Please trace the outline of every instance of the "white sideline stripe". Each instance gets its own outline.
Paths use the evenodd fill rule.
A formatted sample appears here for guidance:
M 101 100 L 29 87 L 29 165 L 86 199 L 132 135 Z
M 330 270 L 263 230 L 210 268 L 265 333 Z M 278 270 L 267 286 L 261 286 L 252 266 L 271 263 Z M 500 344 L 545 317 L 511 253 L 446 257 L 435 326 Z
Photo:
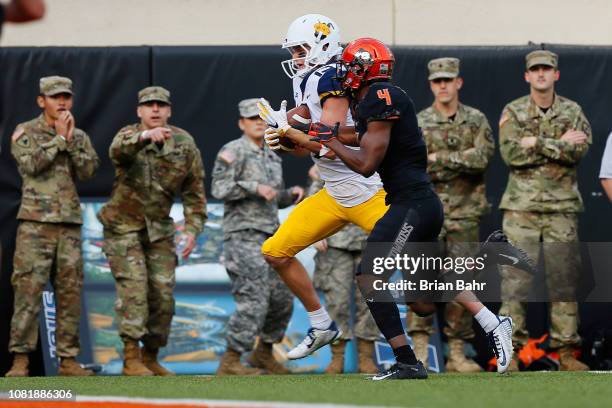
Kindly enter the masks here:
M 583 371 L 583 373 L 596 374 L 608 374 L 608 375 L 612 374 L 612 371 L 598 370 L 590 370 L 588 371 Z M 531 371 L 533 373 L 548 374 L 560 373 L 559 372 L 561 371 L 547 370 L 541 370 L 537 371 Z M 526 371 L 526 372 L 530 372 L 530 371 Z
M 158 405 L 162 406 L 167 404 L 182 405 L 192 405 L 212 408 L 237 407 L 260 408 L 391 408 L 393 407 L 344 405 L 325 403 L 298 403 L 271 401 L 226 400 L 190 399 L 173 399 L 151 398 L 128 397 L 110 396 L 76 396 L 76 402 L 105 402 L 134 403 Z

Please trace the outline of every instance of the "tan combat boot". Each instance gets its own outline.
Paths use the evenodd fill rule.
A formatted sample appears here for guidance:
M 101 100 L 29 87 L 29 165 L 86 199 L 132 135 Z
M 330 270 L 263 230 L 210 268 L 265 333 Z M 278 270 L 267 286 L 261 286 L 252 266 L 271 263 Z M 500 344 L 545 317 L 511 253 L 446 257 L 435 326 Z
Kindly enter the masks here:
M 257 368 L 248 367 L 242 364 L 240 361 L 241 354 L 236 351 L 228 348 L 221 358 L 219 366 L 217 370 L 216 375 L 222 376 L 227 375 L 259 375 L 264 373 L 261 370 Z
M 143 363 L 141 359 L 140 350 L 139 346 L 137 341 L 133 340 L 125 340 L 124 343 L 124 360 L 122 374 L 128 376 L 152 376 L 155 374 L 147 368 Z
M 346 340 L 340 340 L 335 343 L 331 345 L 332 359 L 325 371 L 326 374 L 342 374 L 344 370 L 344 361 L 346 344 Z
M 252 366 L 264 370 L 269 374 L 282 375 L 291 373 L 283 364 L 282 364 L 275 360 L 273 353 L 273 345 L 269 343 L 265 343 L 260 340 L 255 348 L 251 353 L 247 361 Z
M 575 358 L 573 349 L 570 345 L 559 349 L 560 363 L 560 371 L 588 371 L 589 367 Z
M 424 332 L 416 332 L 411 334 L 411 336 L 413 343 L 413 347 L 416 358 L 423 363 L 424 367 L 428 369 L 428 353 L 429 335 Z
M 147 368 L 157 376 L 175 376 L 175 373 L 167 369 L 160 364 L 159 363 L 157 358 L 158 356 L 159 348 L 151 349 L 145 346 L 141 351 L 142 353 L 142 361 L 144 365 Z
M 58 371 L 58 375 L 63 376 L 95 376 L 94 372 L 91 370 L 82 368 L 79 362 L 75 358 L 71 357 L 61 358 L 60 365 Z
M 29 364 L 29 357 L 27 353 L 14 353 L 14 359 L 13 364 L 10 370 L 4 375 L 7 377 L 25 377 L 29 376 L 29 372 L 28 368 Z
M 449 338 L 448 342 L 449 348 L 449 356 L 446 365 L 446 372 L 473 373 L 482 371 L 480 366 L 472 360 L 466 358 L 464 350 L 464 341 L 460 339 L 454 338 L 453 339 Z
M 377 374 L 379 371 L 377 366 L 374 360 L 374 341 L 370 341 L 362 339 L 358 339 L 358 369 L 360 373 L 367 374 Z

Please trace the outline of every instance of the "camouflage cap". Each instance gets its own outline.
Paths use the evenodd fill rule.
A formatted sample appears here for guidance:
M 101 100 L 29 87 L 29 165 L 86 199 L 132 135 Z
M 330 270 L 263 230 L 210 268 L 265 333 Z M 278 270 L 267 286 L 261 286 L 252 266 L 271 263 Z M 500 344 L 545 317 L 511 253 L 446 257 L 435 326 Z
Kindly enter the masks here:
M 444 58 L 439 58 L 431 60 L 428 64 L 429 74 L 428 80 L 432 80 L 440 78 L 454 78 L 459 76 L 460 59 L 455 58 L 448 57 Z
M 259 116 L 259 109 L 256 103 L 260 100 L 257 98 L 251 98 L 249 99 L 244 99 L 238 103 L 238 108 L 240 117 L 246 118 L 250 118 L 254 117 Z
M 166 89 L 162 87 L 158 86 L 151 86 L 143 89 L 138 92 L 138 104 L 141 104 L 153 101 L 161 102 L 166 104 L 171 105 L 170 98 L 170 92 Z
M 72 80 L 66 77 L 56 76 L 50 76 L 48 77 L 41 77 L 39 84 L 40 90 L 40 94 L 48 96 L 51 96 L 63 93 L 73 94 L 72 87 Z
M 544 50 L 537 50 L 531 52 L 525 56 L 526 64 L 526 69 L 529 70 L 532 66 L 543 65 L 552 67 L 556 70 L 558 66 L 558 55 L 550 51 Z

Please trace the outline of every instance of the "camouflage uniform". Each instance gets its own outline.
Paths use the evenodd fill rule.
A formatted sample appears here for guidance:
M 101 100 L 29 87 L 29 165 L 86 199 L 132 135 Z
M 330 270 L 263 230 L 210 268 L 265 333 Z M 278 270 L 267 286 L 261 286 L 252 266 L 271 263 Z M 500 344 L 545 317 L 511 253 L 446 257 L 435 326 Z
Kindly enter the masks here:
M 313 282 L 315 287 L 325 293 L 326 307 L 331 317 L 343 332 L 341 339 L 349 341 L 354 337 L 350 326 L 351 300 L 355 270 L 361 259 L 361 255 L 367 235 L 362 229 L 355 225 L 351 224 L 345 227 L 335 234 L 327 238 L 328 249 L 324 252 L 317 251 L 315 258 L 315 268 Z M 371 341 L 377 340 L 380 334 L 366 304 L 357 290 L 354 294 L 355 310 L 355 317 L 354 332 L 356 338 Z M 308 196 L 320 191 L 324 184 L 322 180 L 314 180 L 310 187 Z
M 536 263 L 539 256 L 539 244 L 541 240 L 546 244 L 544 254 L 549 292 L 554 292 L 559 287 L 566 292 L 557 295 L 566 300 L 572 295 L 571 289 L 575 287 L 576 276 L 580 260 L 574 243 L 578 241 L 577 228 L 577 213 L 583 211 L 583 203 L 577 185 L 577 164 L 585 155 L 592 140 L 591 127 L 579 105 L 568 99 L 555 94 L 553 105 L 544 113 L 528 95 L 505 105 L 500 122 L 500 148 L 502 157 L 510 168 L 509 180 L 500 205 L 504 211 L 503 228 L 508 238 L 523 247 Z M 502 293 L 504 301 L 500 314 L 509 315 L 515 320 L 514 340 L 519 345 L 524 345 L 528 338 L 525 322 L 525 305 L 511 299 L 521 296 L 524 300 L 530 287 L 530 280 L 525 274 L 511 267 L 504 267 Z M 551 303 L 551 348 L 578 344 L 580 340 L 577 331 L 577 303 L 568 301 Z M 565 132 L 572 129 L 581 130 L 588 136 L 588 144 L 572 144 L 559 139 Z M 537 136 L 535 147 L 525 148 L 520 145 L 521 137 Z M 528 55 L 527 64 L 536 65 L 530 59 L 554 54 L 540 51 Z M 552 61 L 539 63 L 556 67 L 556 55 Z M 559 242 L 563 248 L 559 250 Z
M 177 263 L 174 244 L 175 226 L 170 212 L 176 193 L 180 193 L 183 202 L 185 222 L 184 231 L 197 236 L 202 230 L 207 217 L 205 196 L 203 184 L 204 172 L 200 153 L 192 137 L 185 130 L 169 125 L 173 135 L 161 146 L 140 139 L 144 129 L 141 124 L 134 124 L 122 128 L 113 139 L 109 153 L 116 170 L 116 174 L 110 199 L 99 212 L 98 217 L 104 228 L 104 252 L 107 257 L 116 282 L 117 298 L 115 306 L 119 325 L 119 334 L 124 341 L 142 340 L 148 348 L 157 349 L 166 345 L 170 330 L 174 307 L 175 268 Z M 169 92 L 162 88 L 149 87 L 139 93 L 139 103 L 155 100 L 169 103 Z
M 236 310 L 232 315 L 228 323 L 226 336 L 228 348 L 242 354 L 252 350 L 256 336 L 260 336 L 262 341 L 269 344 L 281 342 L 292 313 L 293 297 L 290 291 L 278 275 L 266 262 L 261 252 L 262 243 L 275 232 L 279 225 L 278 216 L 278 209 L 291 205 L 293 201 L 290 189 L 284 189 L 281 159 L 266 146 L 262 148 L 258 146 L 245 135 L 224 145 L 218 153 L 212 176 L 212 194 L 216 198 L 224 201 L 224 263 L 232 285 L 232 292 L 236 305 Z M 268 185 L 278 191 L 278 195 L 273 201 L 267 201 L 256 192 L 259 184 Z M 248 117 L 257 115 L 256 100 L 251 100 L 254 115 L 241 116 Z
M 27 353 L 35 350 L 38 336 L 38 316 L 41 304 L 41 295 L 45 285 L 52 276 L 57 308 L 56 344 L 58 357 L 76 357 L 79 353 L 79 326 L 83 269 L 80 237 L 82 218 L 79 198 L 74 179 L 85 180 L 93 176 L 99 164 L 99 160 L 87 134 L 75 127 L 71 141 L 67 141 L 50 126 L 42 116 L 16 126 L 24 132 L 12 141 L 12 153 L 23 181 L 21 206 L 17 217 L 20 221 L 17 232 L 13 274 L 11 280 L 15 295 L 9 347 L 9 351 L 15 353 Z M 50 96 L 62 93 L 72 93 L 70 79 L 58 77 L 41 78 L 41 94 Z
M 453 121 L 443 115 L 433 105 L 418 114 L 419 125 L 422 129 L 429 153 L 436 153 L 436 160 L 428 164 L 428 172 L 435 188 L 444 206 L 445 219 L 440 239 L 445 241 L 447 256 L 456 257 L 473 255 L 478 249 L 480 217 L 491 209 L 485 194 L 484 173 L 494 153 L 495 145 L 489 124 L 485 116 L 478 110 L 460 103 Z M 472 317 L 462 306 L 455 302 L 446 303 L 445 318 L 447 325 L 443 332 L 451 339 L 455 338 L 466 340 L 473 338 Z M 458 76 L 459 60 L 450 58 L 432 60 L 429 65 L 431 75 L 430 80 L 442 77 L 454 77 Z M 419 332 L 432 333 L 433 316 L 420 317 L 410 311 L 408 327 L 410 333 Z

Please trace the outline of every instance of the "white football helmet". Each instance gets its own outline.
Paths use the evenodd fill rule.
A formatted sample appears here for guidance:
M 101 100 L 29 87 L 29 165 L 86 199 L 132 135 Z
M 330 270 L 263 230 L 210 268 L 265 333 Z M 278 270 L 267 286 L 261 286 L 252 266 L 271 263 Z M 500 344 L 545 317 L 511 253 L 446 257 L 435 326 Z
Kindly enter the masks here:
M 340 43 L 340 29 L 338 25 L 328 17 L 318 14 L 308 14 L 295 19 L 289 27 L 283 43 L 282 48 L 287 50 L 291 53 L 295 51 L 295 47 L 300 47 L 303 51 L 302 55 L 296 58 L 292 58 L 281 62 L 282 67 L 287 76 L 291 78 L 304 75 L 313 67 L 325 64 L 331 59 L 339 54 L 342 50 Z M 298 62 L 303 60 L 303 65 L 299 67 Z

